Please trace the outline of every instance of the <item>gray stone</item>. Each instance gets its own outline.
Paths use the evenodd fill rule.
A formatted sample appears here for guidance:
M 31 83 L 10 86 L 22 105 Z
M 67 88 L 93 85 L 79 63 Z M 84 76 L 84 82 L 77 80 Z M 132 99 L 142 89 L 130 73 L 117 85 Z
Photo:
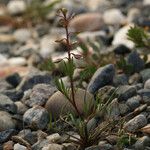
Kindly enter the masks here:
M 11 45 L 8 43 L 1 43 L 0 41 L 0 53 L 3 54 L 9 54 L 10 53 L 10 49 Z
M 2 79 L 0 81 L 0 92 L 2 92 L 6 90 L 13 88 L 12 87 L 9 83 Z
M 91 146 L 85 149 L 86 150 L 99 150 L 99 146 Z
M 64 146 L 62 145 L 57 144 L 53 143 L 51 144 L 50 144 L 42 148 L 42 150 L 65 150 Z
M 98 145 L 100 150 L 113 150 L 113 146 L 105 141 L 100 141 Z
M 129 98 L 126 103 L 130 108 L 132 110 L 133 110 L 140 106 L 140 101 L 143 99 L 139 96 L 136 96 Z
M 50 84 L 52 79 L 51 75 L 49 73 L 45 72 L 35 71 L 31 71 L 28 75 L 24 77 L 19 85 L 18 85 L 17 89 L 23 89 L 21 90 L 25 91 L 29 89 L 32 89 L 34 85 L 41 83 Z
M 146 136 L 142 136 L 144 137 L 139 138 L 134 145 L 134 146 L 136 150 L 145 150 L 146 145 L 147 146 L 150 146 L 150 137 Z
M 128 81 L 130 85 L 132 84 L 136 84 L 140 82 L 141 80 L 141 75 L 139 73 L 135 73 L 129 77 L 129 81 Z
M 144 87 L 146 89 L 150 89 L 150 79 L 149 79 L 145 82 Z
M 28 109 L 28 107 L 20 101 L 19 101 L 15 102 L 15 103 L 17 107 L 17 113 L 23 115 Z
M 103 67 L 100 67 L 95 73 L 92 78 L 88 86 L 87 90 L 92 93 L 94 93 L 99 89 L 104 86 L 112 83 L 115 73 L 115 70 L 114 65 L 110 64 L 107 65 Z
M 135 86 L 123 85 L 121 86 L 119 86 L 117 91 L 116 92 L 117 96 L 118 94 L 118 99 L 124 101 L 135 95 L 136 95 L 136 90 Z
M 150 104 L 150 89 L 140 89 L 142 90 L 138 90 L 137 93 L 138 94 L 142 97 L 142 101 L 145 103 Z
M 14 129 L 10 129 L 0 132 L 0 143 L 3 143 L 7 141 L 10 137 L 16 133 L 16 130 Z
M 120 74 L 122 75 L 116 75 L 114 78 L 113 83 L 115 87 L 122 85 L 128 85 L 128 77 L 124 74 Z
M 122 44 L 121 44 L 117 46 L 113 49 L 113 50 L 115 54 L 120 55 L 124 55 L 130 53 L 131 51 L 129 48 Z
M 147 120 L 145 116 L 143 115 L 139 115 L 135 117 L 128 122 L 124 125 L 125 130 L 129 132 L 133 132 L 133 133 L 137 131 L 139 129 L 143 127 L 147 124 Z
M 127 106 L 129 105 L 119 103 L 119 106 L 120 114 L 123 115 L 127 114 L 130 110 L 131 109 Z
M 13 101 L 8 97 L 6 95 L 0 94 L 0 109 L 3 110 L 13 113 L 16 113 L 17 111 L 17 107 Z
M 34 86 L 31 92 L 30 96 L 31 97 L 23 102 L 30 107 L 35 106 L 33 105 L 37 105 L 41 106 L 45 105 L 45 104 L 51 95 L 56 91 L 57 91 L 57 89 L 49 84 L 38 84 Z
M 55 143 L 58 141 L 60 141 L 61 137 L 58 133 L 53 133 L 55 134 L 52 134 L 46 137 L 46 140 L 47 138 L 50 142 Z
M 0 111 L 0 131 L 4 131 L 10 129 L 15 129 L 16 125 L 15 121 L 13 120 L 11 115 L 9 113 L 2 111 Z
M 14 145 L 14 150 L 27 150 L 27 147 L 24 146 L 19 144 L 20 143 L 18 143 Z
M 99 120 L 99 119 L 95 117 L 91 119 L 90 119 L 87 124 L 87 128 L 88 132 L 89 132 L 97 127 Z
M 43 129 L 46 128 L 47 124 L 48 126 L 49 120 L 49 115 L 47 111 L 43 107 L 39 106 L 36 106 L 26 111 L 23 117 L 24 122 L 28 125 L 29 125 L 33 128 L 39 129 Z
M 131 52 L 128 56 L 127 61 L 127 63 L 131 64 L 133 68 L 132 67 L 133 71 L 132 69 L 133 72 L 131 73 L 139 72 L 143 69 L 144 69 L 145 64 L 143 59 L 140 58 L 139 54 L 135 51 Z
M 148 68 L 149 69 L 145 69 L 140 72 L 140 74 L 142 77 L 142 79 L 144 83 L 149 79 L 150 79 L 150 69 Z
M 46 139 L 44 139 L 39 141 L 38 141 L 34 144 L 32 146 L 32 150 L 43 150 L 41 149 L 49 144 L 49 141 Z

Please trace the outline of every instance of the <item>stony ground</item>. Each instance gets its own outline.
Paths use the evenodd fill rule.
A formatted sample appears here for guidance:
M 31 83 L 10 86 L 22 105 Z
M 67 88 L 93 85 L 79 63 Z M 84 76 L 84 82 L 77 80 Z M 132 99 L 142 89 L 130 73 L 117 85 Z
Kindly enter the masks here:
M 81 70 L 86 66 L 85 62 L 81 59 L 75 61 L 76 68 L 74 75 L 75 84 L 80 85 L 75 95 L 77 106 L 80 112 L 83 113 L 84 94 L 86 91 L 87 97 L 86 101 L 94 100 L 94 94 L 96 93 L 101 97 L 103 101 L 107 101 L 111 94 L 115 91 L 115 95 L 110 104 L 110 111 L 102 117 L 106 120 L 109 118 L 119 122 L 120 118 L 125 118 L 122 127 L 126 134 L 137 139 L 133 142 L 129 142 L 123 145 L 120 149 L 127 150 L 150 150 L 150 69 L 148 64 L 150 60 L 149 53 L 146 53 L 148 59 L 146 63 L 141 57 L 144 52 L 136 48 L 133 42 L 128 39 L 126 34 L 129 28 L 135 24 L 145 28 L 149 33 L 150 19 L 150 0 L 92 0 L 71 0 L 73 1 L 65 0 L 56 4 L 50 12 L 46 14 L 45 18 L 41 21 L 39 16 L 27 23 L 22 21 L 22 19 L 27 10 L 27 3 L 22 0 L 0 0 L 0 149 L 9 150 L 26 150 L 30 149 L 35 150 L 76 150 L 78 146 L 73 143 L 68 143 L 69 136 L 53 131 L 48 128 L 50 119 L 50 112 L 53 118 L 59 118 L 61 113 L 65 114 L 69 112 L 74 112 L 73 108 L 63 95 L 59 92 L 55 86 L 54 81 L 55 76 L 61 72 L 61 66 L 54 71 L 44 71 L 41 65 L 47 58 L 51 57 L 53 61 L 66 56 L 65 46 L 55 43 L 56 40 L 64 37 L 64 30 L 59 26 L 56 12 L 58 8 L 66 7 L 70 13 L 75 13 L 76 17 L 70 22 L 70 29 L 77 32 L 82 31 L 77 37 L 77 41 L 82 41 L 86 43 L 88 38 L 93 42 L 97 41 L 100 45 L 99 52 L 106 60 L 101 62 L 92 77 L 79 83 L 80 75 Z M 98 144 L 86 148 L 86 150 L 115 150 L 119 149 L 117 145 L 120 137 L 119 133 L 111 133 L 103 139 L 95 142 Z M 121 56 L 125 56 L 126 61 L 133 66 L 131 74 L 127 74 L 118 69 L 116 65 L 116 59 Z M 102 123 L 101 116 L 96 116 L 89 121 L 88 128 L 89 131 Z M 67 132 L 72 135 L 80 138 L 76 131 L 71 128 L 66 127 Z M 68 79 L 64 74 L 60 77 L 64 82 L 66 86 L 71 86 Z M 81 54 L 82 51 L 80 47 L 72 51 L 77 54 Z M 53 0 L 44 0 L 41 5 L 48 5 Z M 58 123 L 57 127 L 61 130 L 65 128 L 62 122 Z M 89 47 L 90 54 L 93 54 L 93 49 Z M 61 109 L 65 103 L 65 109 Z

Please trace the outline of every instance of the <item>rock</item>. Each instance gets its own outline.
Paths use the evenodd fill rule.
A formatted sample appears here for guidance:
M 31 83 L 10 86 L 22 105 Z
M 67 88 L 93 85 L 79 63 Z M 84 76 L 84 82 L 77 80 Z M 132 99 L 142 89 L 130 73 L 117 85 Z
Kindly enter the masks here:
M 7 80 L 0 79 L 0 92 L 2 92 L 6 90 L 11 89 L 13 87 L 7 82 L 5 81 Z
M 94 74 L 88 86 L 87 90 L 91 93 L 95 93 L 96 91 L 104 86 L 112 83 L 115 73 L 115 70 L 114 65 L 110 64 L 107 65 L 103 67 L 100 67 Z
M 73 143 L 64 143 L 61 145 L 63 145 L 65 150 L 76 150 L 77 148 L 77 146 Z
M 70 28 L 71 28 L 77 32 L 90 31 L 98 30 L 101 29 L 104 24 L 103 19 L 101 15 L 102 14 L 96 13 L 85 13 L 83 14 L 82 14 L 75 16 L 76 17 L 72 19 L 70 23 Z M 91 22 L 94 22 L 94 24 L 91 24 Z
M 132 73 L 139 72 L 143 69 L 144 69 L 145 64 L 143 59 L 140 58 L 139 54 L 135 51 L 131 52 L 128 56 L 127 61 L 128 64 L 132 65 Z
M 144 87 L 146 89 L 150 89 L 150 79 L 149 79 L 145 82 Z
M 100 150 L 113 150 L 113 146 L 105 141 L 100 141 L 98 145 Z
M 150 1 L 148 0 L 143 0 L 143 5 L 147 5 L 145 6 L 150 5 Z
M 126 20 L 125 16 L 124 16 L 120 10 L 121 9 L 114 8 L 113 9 L 109 9 L 105 11 L 103 15 L 104 21 L 106 24 L 115 25 L 121 24 L 125 24 Z
M 131 51 L 129 48 L 122 44 L 118 45 L 113 49 L 113 50 L 115 54 L 120 55 L 124 55 L 130 53 Z
M 114 38 L 112 42 L 112 45 L 116 46 L 122 44 L 126 46 L 127 47 L 132 49 L 134 47 L 134 43 L 132 41 L 128 40 L 127 33 L 130 28 L 131 27 L 134 25 L 130 24 L 128 25 L 123 27 L 118 30 L 114 36 Z
M 50 144 L 42 148 L 42 150 L 64 150 L 64 146 L 57 144 Z
M 110 144 L 115 145 L 116 144 L 118 140 L 118 136 L 116 135 L 110 135 L 106 137 L 106 139 Z
M 37 105 L 41 106 L 45 105 L 45 104 L 49 98 L 56 90 L 56 88 L 52 86 L 49 84 L 50 85 L 46 84 L 38 84 L 34 86 L 31 92 L 30 96 L 31 97 L 23 102 L 30 107 L 35 106 L 33 105 Z
M 141 128 L 141 130 L 143 133 L 150 134 L 150 124 L 146 125 L 145 127 Z
M 150 146 L 150 138 L 148 136 L 144 136 L 140 138 L 139 138 L 134 145 L 135 149 L 138 150 L 145 150 L 146 145 L 147 146 Z
M 129 109 L 128 105 L 121 103 L 119 103 L 119 110 L 121 115 L 125 115 L 129 112 L 130 108 Z
M 87 124 L 87 128 L 88 132 L 92 131 L 93 130 L 97 127 L 99 122 L 99 118 L 97 117 L 93 117 L 95 118 L 90 119 Z
M 57 133 L 53 133 L 55 134 L 52 134 L 46 137 L 50 142 L 54 143 L 60 140 L 61 138 L 61 136 Z
M 141 75 L 139 73 L 135 73 L 129 77 L 129 82 L 128 80 L 129 84 L 136 84 L 140 82 L 141 80 Z
M 15 123 L 10 114 L 6 112 L 2 111 L 0 111 L 0 117 L 1 115 L 0 120 L 0 131 L 4 131 L 10 129 L 15 129 L 16 124 Z
M 121 85 L 128 85 L 128 77 L 124 74 L 118 74 L 120 75 L 116 75 L 113 80 L 113 83 L 115 87 L 117 87 Z
M 130 98 L 135 95 L 136 95 L 136 90 L 135 86 L 123 85 L 121 86 L 119 86 L 117 91 L 116 89 L 116 93 L 118 96 L 118 98 L 121 102 L 121 100 L 124 101 Z
M 50 74 L 46 72 L 32 71 L 33 72 L 29 72 L 29 74 L 28 74 L 23 78 L 21 82 L 18 86 L 17 88 L 18 90 L 21 89 L 24 91 L 29 90 L 27 89 L 32 89 L 34 85 L 41 83 L 50 84 L 52 79 L 51 75 Z
M 0 41 L 0 53 L 3 54 L 9 54 L 10 53 L 10 49 L 11 45 L 8 43 L 1 43 Z
M 14 1 L 10 1 L 7 6 L 8 12 L 12 15 L 16 15 L 24 13 L 26 9 L 26 3 L 24 1 L 20 0 L 12 0 Z
M 131 23 L 136 22 L 134 21 L 138 20 L 139 16 L 140 18 L 141 13 L 139 9 L 137 8 L 133 8 L 135 7 L 131 8 L 128 12 L 127 17 L 128 22 Z
M 47 146 L 48 144 L 49 146 L 49 141 L 47 139 L 43 139 L 43 140 L 38 141 L 34 144 L 32 146 L 32 150 L 42 150 L 42 148 Z
M 0 109 L 6 111 L 13 113 L 16 113 L 17 111 L 17 107 L 13 101 L 8 97 L 6 95 L 0 94 Z
M 9 141 L 5 143 L 4 142 L 2 149 L 3 150 L 13 150 L 14 141 L 13 143 L 13 141 Z
M 0 143 L 3 143 L 10 139 L 10 137 L 16 133 L 16 130 L 12 129 L 10 129 L 0 132 Z
M 140 74 L 142 77 L 142 79 L 144 83 L 149 79 L 150 79 L 150 69 L 148 68 L 149 69 L 145 69 L 140 72 Z
M 86 148 L 84 149 L 86 150 L 99 150 L 99 146 L 91 146 Z
M 143 99 L 139 96 L 136 96 L 129 98 L 126 103 L 130 108 L 132 110 L 133 110 L 140 106 L 140 101 Z
M 19 144 L 20 143 L 18 143 L 14 145 L 14 150 L 27 150 L 27 147 L 24 146 Z
M 0 34 L 0 42 L 3 43 L 14 43 L 16 40 L 14 36 L 15 35 L 9 34 Z
M 150 104 L 150 89 L 141 89 L 140 91 L 139 89 L 137 93 L 142 97 L 142 101 L 145 103 Z
M 17 41 L 18 42 L 22 43 L 26 42 L 30 39 L 31 35 L 31 33 L 29 29 L 23 28 L 22 29 L 18 29 L 14 32 L 14 36 Z
M 12 65 L 13 66 L 22 66 L 27 65 L 27 60 L 25 58 L 21 57 L 13 57 L 9 59 L 8 60 L 8 64 Z
M 25 123 L 33 128 L 39 129 L 43 129 L 48 125 L 49 121 L 49 116 L 48 112 L 42 107 L 40 106 L 36 106 L 32 108 L 28 110 L 27 110 L 23 116 L 23 119 Z
M 147 124 L 147 120 L 145 116 L 143 115 L 139 115 L 135 117 L 125 124 L 124 127 L 126 131 L 134 133 L 135 132 L 139 129 L 143 127 Z
M 6 81 L 14 87 L 18 87 L 16 86 L 20 83 L 21 79 L 20 75 L 17 73 L 13 73 L 15 74 L 12 74 L 6 77 Z
M 28 107 L 20 101 L 19 101 L 15 102 L 15 103 L 17 107 L 17 114 L 19 114 L 23 115 L 28 109 Z
M 45 35 L 49 32 L 50 26 L 49 28 L 49 24 L 41 24 L 36 26 L 36 30 L 39 36 L 40 37 L 41 37 Z
M 23 92 L 20 90 L 16 91 L 16 89 L 12 89 L 10 90 L 6 90 L 2 92 L 1 93 L 9 97 L 13 102 L 21 100 L 21 99 L 23 96 Z
M 56 92 L 50 97 L 45 106 L 45 107 L 49 113 L 51 113 L 53 118 L 57 118 L 61 115 L 63 115 L 70 112 L 74 112 L 74 113 L 76 112 L 74 108 L 65 96 L 59 91 Z M 93 96 L 88 92 L 82 89 L 78 88 L 75 94 L 75 100 L 78 110 L 82 115 L 83 113 L 83 108 L 85 103 L 84 101 L 84 97 L 85 97 L 86 103 L 90 104 L 91 108 L 92 106 L 93 100 Z M 86 97 L 84 96 L 86 95 Z

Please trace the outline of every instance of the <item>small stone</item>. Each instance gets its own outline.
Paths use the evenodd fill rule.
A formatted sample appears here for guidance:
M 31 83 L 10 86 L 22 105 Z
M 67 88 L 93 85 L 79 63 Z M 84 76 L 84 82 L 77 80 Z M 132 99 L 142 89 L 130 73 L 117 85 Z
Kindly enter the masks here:
M 42 148 L 47 147 L 45 146 L 49 145 L 49 141 L 47 139 L 43 139 L 39 141 L 38 141 L 34 144 L 32 146 L 32 150 L 42 150 Z
M 117 91 L 116 89 L 116 93 L 118 96 L 118 98 L 121 102 L 121 100 L 124 101 L 135 95 L 136 95 L 136 88 L 133 86 L 125 85 L 121 85 L 123 86 L 119 86 L 118 89 Z
M 0 53 L 2 54 L 6 54 L 10 53 L 10 49 L 11 45 L 8 43 L 1 43 L 0 41 Z
M 99 149 L 97 150 L 101 149 L 99 150 L 113 150 L 113 146 L 105 141 L 100 141 L 98 145 L 99 147 Z
M 138 94 L 142 97 L 142 101 L 145 103 L 150 104 L 150 89 L 141 89 L 137 91 L 137 95 Z
M 135 7 L 131 8 L 128 12 L 127 17 L 128 22 L 131 23 L 136 21 L 137 19 L 138 21 L 139 16 L 140 18 L 141 13 L 139 9 L 137 8 L 133 8 Z
M 131 51 L 129 48 L 122 44 L 121 44 L 117 46 L 116 46 L 113 51 L 114 51 L 115 54 L 120 55 L 124 55 L 130 53 Z
M 128 77 L 124 74 L 119 74 L 121 75 L 116 75 L 114 78 L 113 83 L 115 87 L 117 87 L 121 85 L 128 85 Z
M 8 97 L 6 95 L 0 94 L 0 109 L 3 110 L 8 111 L 6 112 L 16 113 L 17 111 L 17 107 L 13 101 Z
M 114 38 L 112 42 L 112 45 L 116 46 L 122 44 L 126 46 L 127 47 L 132 49 L 134 47 L 134 43 L 128 39 L 127 34 L 127 33 L 131 26 L 133 26 L 133 24 L 128 24 L 130 25 L 124 26 L 118 30 L 114 36 Z
M 140 58 L 139 54 L 135 51 L 131 52 L 128 56 L 127 61 L 128 64 L 132 65 L 132 73 L 139 72 L 144 69 L 145 64 L 144 60 Z
M 131 109 L 127 106 L 129 105 L 119 103 L 119 106 L 120 114 L 123 115 L 127 114 L 130 110 Z
M 3 143 L 7 141 L 7 139 L 8 141 L 10 137 L 16 133 L 16 130 L 12 129 L 10 129 L 0 132 L 0 143 Z
M 129 77 L 129 84 L 131 85 L 132 84 L 136 84 L 140 82 L 141 80 L 141 75 L 139 73 L 135 73 Z
M 14 145 L 13 141 L 9 141 L 3 144 L 3 149 L 1 150 L 13 150 L 13 145 Z
M 14 36 L 17 41 L 22 43 L 26 42 L 30 39 L 31 35 L 31 33 L 28 29 L 24 28 L 20 29 L 18 29 L 14 32 Z
M 94 93 L 99 89 L 105 86 L 106 85 L 111 84 L 113 80 L 115 74 L 115 70 L 114 65 L 110 64 L 107 65 L 103 67 L 100 67 L 94 74 L 88 86 L 87 90 L 92 93 Z
M 143 115 L 139 115 L 135 117 L 128 122 L 124 125 L 125 130 L 129 132 L 133 132 L 133 133 L 137 131 L 139 129 L 143 127 L 147 124 L 147 120 L 145 116 Z
M 24 146 L 19 144 L 20 143 L 18 143 L 14 145 L 14 150 L 27 150 L 27 147 Z
M 136 96 L 129 98 L 126 103 L 130 108 L 132 110 L 133 110 L 140 106 L 140 101 L 143 99 L 139 96 Z
M 145 82 L 144 87 L 146 89 L 150 89 L 150 79 L 149 79 Z
M 145 69 L 140 72 L 140 74 L 142 77 L 142 79 L 144 83 L 149 79 L 150 79 L 150 69 L 148 68 L 149 69 Z
M 71 104 L 67 98 L 59 91 L 56 92 L 50 97 L 45 106 L 45 107 L 49 113 L 51 113 L 53 118 L 57 118 L 61 115 L 63 115 L 67 113 L 72 112 L 76 113 L 75 109 Z M 82 89 L 78 88 L 76 92 L 75 93 L 75 101 L 79 112 L 82 114 L 84 113 L 83 109 L 85 102 L 89 104 L 89 103 L 92 105 L 90 105 L 92 108 L 93 99 L 93 95 L 88 92 Z M 85 96 L 86 94 L 86 98 Z
M 8 59 L 8 63 L 11 65 L 16 66 L 22 66 L 27 65 L 27 60 L 25 58 L 21 57 L 12 57 Z
M 89 147 L 88 147 L 84 150 L 100 150 L 99 147 L 100 146 L 91 146 Z
M 20 101 L 19 101 L 15 102 L 15 103 L 17 107 L 17 113 L 23 115 L 28 109 L 28 107 Z
M 0 111 L 0 131 L 4 131 L 10 129 L 15 129 L 16 125 L 10 114 L 6 112 L 2 111 Z
M 150 138 L 148 136 L 144 136 L 140 138 L 139 138 L 134 145 L 135 149 L 138 150 L 145 150 L 146 145 L 147 146 L 150 146 Z
M 50 144 L 42 148 L 42 150 L 64 150 L 64 146 L 63 145 L 55 144 Z
M 24 1 L 20 0 L 12 0 L 14 1 L 10 1 L 7 6 L 8 12 L 12 15 L 16 15 L 24 13 L 26 9 L 26 3 Z
M 55 134 L 52 134 L 46 137 L 50 142 L 54 143 L 60 140 L 61 138 L 61 136 L 57 133 L 53 133 Z
M 75 18 L 71 20 L 70 24 L 70 28 L 71 28 L 77 32 L 86 31 L 92 31 L 101 29 L 104 23 L 101 14 L 97 13 L 83 13 L 85 14 L 80 14 L 76 16 L 75 17 Z M 91 22 L 94 22 L 94 24 L 91 24 Z
M 106 139 L 110 144 L 115 145 L 116 144 L 118 140 L 118 136 L 116 135 L 110 135 L 106 137 Z
M 150 1 L 148 0 L 143 0 L 143 5 L 147 5 L 145 6 L 150 5 Z
M 105 11 L 103 16 L 105 24 L 106 23 L 107 24 L 115 25 L 118 24 L 116 25 L 121 24 L 125 24 L 126 20 L 125 16 L 124 16 L 120 10 L 121 9 L 114 8 L 113 9 L 109 9 Z
M 29 125 L 33 128 L 39 129 L 43 129 L 48 125 L 49 121 L 49 116 L 48 112 L 42 107 L 40 106 L 36 106 L 26 111 L 23 117 L 24 122 L 28 124 L 26 125 Z

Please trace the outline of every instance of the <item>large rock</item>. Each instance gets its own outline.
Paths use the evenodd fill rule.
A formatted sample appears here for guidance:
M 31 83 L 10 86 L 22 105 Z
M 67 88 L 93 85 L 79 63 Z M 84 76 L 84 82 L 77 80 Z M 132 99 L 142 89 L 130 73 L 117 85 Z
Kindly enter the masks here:
M 32 127 L 30 128 L 43 129 L 48 125 L 49 121 L 49 115 L 47 111 L 42 107 L 40 106 L 36 106 L 26 111 L 23 117 L 24 122 L 28 125 Z
M 87 90 L 92 93 L 94 93 L 100 88 L 104 86 L 112 83 L 115 73 L 115 70 L 114 65 L 110 64 L 107 65 L 103 67 L 100 67 L 95 73 L 92 78 L 88 86 Z
M 97 13 L 84 13 L 86 14 L 81 14 L 76 16 L 75 18 L 71 20 L 70 25 L 70 27 L 76 31 L 76 32 L 87 31 L 92 31 L 101 29 L 104 24 L 103 22 L 103 18 L 102 18 L 101 14 Z
M 13 129 L 17 126 L 16 125 L 10 114 L 6 112 L 2 111 L 0 111 L 0 131 L 3 131 L 9 129 Z
M 143 127 L 147 124 L 147 120 L 145 116 L 141 114 L 137 116 L 132 119 L 124 125 L 125 130 L 129 132 L 133 132 L 133 133 L 137 131 L 139 129 Z
M 13 113 L 16 113 L 17 111 L 17 107 L 13 101 L 8 97 L 6 95 L 0 94 L 0 109 L 3 110 Z
M 12 15 L 16 15 L 24 13 L 26 9 L 26 5 L 25 1 L 19 0 L 12 0 L 14 1 L 10 1 L 7 6 L 8 12 Z
M 66 114 L 70 112 L 74 112 L 74 113 L 76 112 L 74 108 L 66 97 L 59 91 L 57 91 L 57 92 L 53 94 L 47 102 L 45 106 L 45 108 L 46 108 L 48 112 L 52 114 L 52 117 L 57 118 L 62 114 L 62 115 Z M 84 106 L 86 101 L 88 105 L 89 103 L 91 107 L 92 105 L 93 98 L 92 95 L 90 93 L 82 89 L 77 89 L 77 91 L 75 93 L 75 100 L 78 110 L 82 115 L 84 111 Z M 85 100 L 85 102 L 84 103 L 84 98 Z M 85 96 L 86 94 L 86 98 Z

